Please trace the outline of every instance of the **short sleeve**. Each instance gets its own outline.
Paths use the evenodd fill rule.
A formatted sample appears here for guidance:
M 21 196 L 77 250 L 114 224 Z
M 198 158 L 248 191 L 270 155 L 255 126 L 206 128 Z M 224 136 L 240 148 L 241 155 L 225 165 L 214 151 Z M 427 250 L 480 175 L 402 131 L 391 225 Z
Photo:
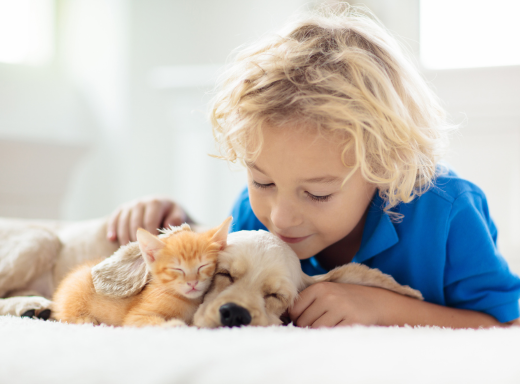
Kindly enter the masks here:
M 507 322 L 520 317 L 519 305 L 520 287 L 520 279 L 510 271 L 507 263 L 502 256 L 496 246 L 497 230 L 489 214 L 487 203 L 484 195 L 473 191 L 463 193 L 454 202 L 448 221 L 447 249 L 444 282 L 446 305 L 457 308 L 479 311 L 491 315 L 501 322 Z
M 247 186 L 240 194 L 237 199 L 232 209 L 231 216 L 233 217 L 233 221 L 230 229 L 230 233 L 235 232 L 242 230 L 258 230 L 260 229 L 267 230 L 265 226 L 258 220 L 253 211 L 250 204 L 248 191 Z

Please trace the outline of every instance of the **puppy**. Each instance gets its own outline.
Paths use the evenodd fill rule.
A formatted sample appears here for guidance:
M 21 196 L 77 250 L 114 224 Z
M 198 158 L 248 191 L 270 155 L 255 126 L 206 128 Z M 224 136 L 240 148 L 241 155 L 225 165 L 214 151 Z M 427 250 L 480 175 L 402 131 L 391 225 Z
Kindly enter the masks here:
M 294 301 L 300 291 L 312 282 L 310 277 L 302 273 L 299 261 L 296 255 L 289 246 L 277 237 L 266 231 L 243 231 L 229 234 L 228 245 L 219 255 L 218 264 L 212 284 L 201 305 L 194 316 L 194 325 L 199 327 L 212 328 L 223 326 L 231 327 L 245 325 L 265 326 L 282 324 L 280 318 L 283 313 Z

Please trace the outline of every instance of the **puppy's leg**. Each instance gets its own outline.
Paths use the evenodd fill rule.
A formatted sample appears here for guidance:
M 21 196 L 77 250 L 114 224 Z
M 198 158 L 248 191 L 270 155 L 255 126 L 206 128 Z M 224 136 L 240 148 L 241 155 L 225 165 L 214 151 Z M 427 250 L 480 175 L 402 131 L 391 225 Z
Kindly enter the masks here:
M 345 283 L 361 285 L 382 288 L 407 296 L 421 300 L 424 300 L 421 292 L 410 287 L 401 285 L 391 276 L 383 273 L 380 270 L 367 267 L 366 265 L 354 263 L 352 263 L 339 267 L 338 267 L 323 275 L 315 276 L 314 277 L 315 282 L 322 282 L 326 281 L 330 282 Z
M 4 315 L 21 316 L 25 313 L 29 311 L 34 311 L 34 314 L 40 313 L 47 310 L 50 310 L 52 302 L 51 301 L 39 296 L 32 296 L 30 297 L 13 297 L 2 299 L 0 299 L 0 315 Z

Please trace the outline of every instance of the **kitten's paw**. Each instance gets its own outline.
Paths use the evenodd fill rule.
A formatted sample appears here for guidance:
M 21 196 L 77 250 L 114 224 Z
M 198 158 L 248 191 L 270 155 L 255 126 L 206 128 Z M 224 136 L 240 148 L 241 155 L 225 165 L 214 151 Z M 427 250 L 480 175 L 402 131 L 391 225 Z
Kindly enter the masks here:
M 84 316 L 86 317 L 82 317 L 71 320 L 68 320 L 67 323 L 76 324 L 88 324 L 99 325 L 100 323 L 94 317 L 88 316 Z
M 179 319 L 171 319 L 162 324 L 162 327 L 168 327 L 166 328 L 175 327 L 187 327 L 187 324 L 183 321 Z

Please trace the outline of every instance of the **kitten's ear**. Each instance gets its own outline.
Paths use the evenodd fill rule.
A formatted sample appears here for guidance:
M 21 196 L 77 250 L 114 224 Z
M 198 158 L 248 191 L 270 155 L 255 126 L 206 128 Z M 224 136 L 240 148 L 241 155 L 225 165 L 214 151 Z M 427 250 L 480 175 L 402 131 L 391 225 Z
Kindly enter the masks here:
M 165 247 L 165 243 L 158 238 L 147 231 L 141 228 L 139 228 L 136 235 L 140 250 L 144 259 L 148 265 L 152 264 L 156 259 L 157 253 Z
M 231 215 L 218 227 L 212 231 L 215 231 L 211 239 L 211 241 L 218 244 L 221 250 L 225 248 L 227 244 L 227 238 L 229 230 L 229 227 L 233 219 Z

